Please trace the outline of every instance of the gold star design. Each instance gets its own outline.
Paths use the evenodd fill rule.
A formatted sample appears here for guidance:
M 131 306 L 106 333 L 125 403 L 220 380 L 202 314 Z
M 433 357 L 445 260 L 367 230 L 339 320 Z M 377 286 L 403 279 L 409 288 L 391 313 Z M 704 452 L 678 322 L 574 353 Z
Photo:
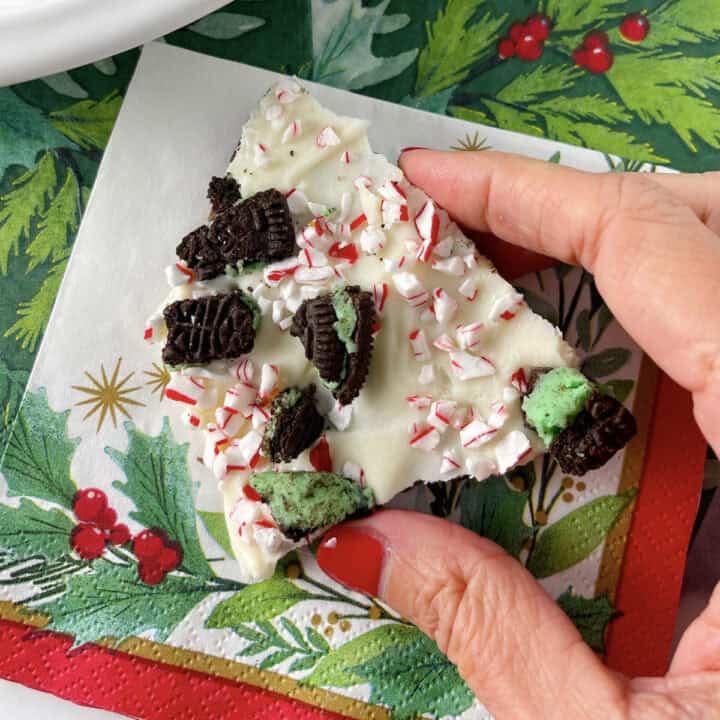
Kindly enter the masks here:
M 90 396 L 86 399 L 75 403 L 76 406 L 90 405 L 90 408 L 82 420 L 87 419 L 99 411 L 97 427 L 97 433 L 101 430 L 108 413 L 112 419 L 113 427 L 117 427 L 117 412 L 130 419 L 126 406 L 144 406 L 144 404 L 128 396 L 142 388 L 139 386 L 125 387 L 135 373 L 131 372 L 119 380 L 120 366 L 123 359 L 119 357 L 109 380 L 103 364 L 101 364 L 101 381 L 85 370 L 84 374 L 92 384 L 92 387 L 72 385 L 72 388 Z
M 171 378 L 170 372 L 164 364 L 161 366 L 154 362 L 152 364 L 154 370 L 146 370 L 142 372 L 149 378 L 145 383 L 145 385 L 150 387 L 152 394 L 159 393 L 161 401 L 164 397 L 165 389 Z
M 463 139 L 457 138 L 457 145 L 451 146 L 451 150 L 468 151 L 477 151 L 486 150 L 490 147 L 487 143 L 486 139 L 479 136 L 479 132 L 475 131 L 472 136 L 468 132 Z

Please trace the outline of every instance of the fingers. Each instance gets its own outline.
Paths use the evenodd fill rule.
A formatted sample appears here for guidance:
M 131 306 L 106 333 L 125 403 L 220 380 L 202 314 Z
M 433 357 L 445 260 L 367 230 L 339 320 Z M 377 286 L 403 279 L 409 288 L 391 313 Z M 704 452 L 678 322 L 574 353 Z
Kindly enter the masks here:
M 341 583 L 378 597 L 431 636 L 451 659 L 482 702 L 496 718 L 555 717 L 560 707 L 557 698 L 562 696 L 566 717 L 612 717 L 621 703 L 623 685 L 609 673 L 583 641 L 567 617 L 521 565 L 494 544 L 461 527 L 440 519 L 409 512 L 390 510 L 377 513 L 370 518 L 335 528 L 326 535 L 316 555 L 321 568 Z
M 698 218 L 714 233 L 720 234 L 720 172 L 709 172 L 698 174 L 673 174 L 658 173 L 647 176 L 654 182 L 672 193 L 679 199 L 689 205 Z
M 717 221 L 712 209 L 714 188 L 708 189 L 697 180 L 684 181 L 654 174 L 653 179 L 637 174 L 591 174 L 503 153 L 451 153 L 415 150 L 402 154 L 400 163 L 410 181 L 425 189 L 462 224 L 481 231 L 490 232 L 514 244 L 573 263 L 580 263 L 594 273 L 599 290 L 621 324 L 669 375 L 696 395 L 696 417 L 711 444 L 720 448 L 720 314 L 714 311 L 715 300 L 720 294 L 720 240 L 701 221 L 685 200 L 694 197 L 694 209 L 710 223 Z
M 720 583 L 716 588 L 707 607 L 691 624 L 683 634 L 672 661 L 669 675 L 686 675 L 691 673 L 707 671 L 720 671 Z

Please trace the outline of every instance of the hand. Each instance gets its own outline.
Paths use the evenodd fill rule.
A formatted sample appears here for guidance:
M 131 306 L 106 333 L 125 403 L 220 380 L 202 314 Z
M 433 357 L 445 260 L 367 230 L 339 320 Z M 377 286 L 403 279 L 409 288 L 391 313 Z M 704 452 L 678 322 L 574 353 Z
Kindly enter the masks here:
M 390 509 L 331 530 L 317 552 L 319 565 L 337 581 L 385 601 L 435 640 L 497 720 L 533 718 L 663 719 L 720 718 L 720 585 L 707 608 L 685 632 L 666 677 L 629 680 L 608 670 L 581 638 L 575 627 L 531 575 L 501 548 L 463 528 L 437 518 Z M 595 175 L 499 153 L 449 153 L 415 150 L 403 154 L 400 163 L 409 180 L 424 189 L 463 226 L 492 234 L 521 247 L 586 267 L 594 275 L 599 289 L 618 321 L 671 377 L 692 392 L 696 421 L 716 451 L 720 449 L 720 315 L 715 308 L 720 292 L 720 175 L 620 174 Z

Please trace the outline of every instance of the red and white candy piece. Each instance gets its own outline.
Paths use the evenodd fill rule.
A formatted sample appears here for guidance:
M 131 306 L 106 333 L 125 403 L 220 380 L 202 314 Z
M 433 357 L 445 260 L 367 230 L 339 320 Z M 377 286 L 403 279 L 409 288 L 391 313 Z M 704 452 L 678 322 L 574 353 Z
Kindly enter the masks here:
M 284 113 L 283 107 L 279 104 L 273 103 L 268 106 L 265 112 L 265 118 L 273 124 L 281 118 Z
M 364 175 L 360 175 L 354 180 L 353 184 L 359 192 L 364 187 L 366 189 L 372 187 L 373 183 L 371 177 Z
M 382 222 L 382 207 L 383 199 L 362 185 L 358 190 L 361 206 L 364 214 L 369 225 L 374 226 L 379 226 Z
M 381 186 L 378 189 L 379 194 L 385 199 L 391 202 L 395 202 L 401 204 L 407 204 L 407 194 L 405 190 L 398 181 L 388 180 Z
M 484 480 L 489 476 L 498 472 L 497 465 L 486 457 L 473 456 L 466 458 L 465 466 L 468 474 L 475 477 L 478 480 Z
M 171 287 L 175 287 L 192 283 L 196 279 L 195 274 L 183 261 L 179 261 L 166 267 L 165 271 L 167 282 Z
M 301 88 L 298 83 L 292 80 L 282 80 L 276 85 L 275 96 L 277 101 L 283 104 L 288 104 L 293 102 L 297 99 L 301 92 Z
M 229 436 L 233 436 L 237 434 L 245 421 L 244 417 L 239 410 L 224 406 L 216 408 L 215 415 L 216 425 Z
M 331 266 L 322 266 L 320 267 L 299 267 L 294 274 L 294 278 L 298 284 L 306 284 L 323 283 L 330 279 L 338 276 Z
M 434 366 L 431 364 L 424 364 L 421 369 L 418 378 L 419 383 L 422 385 L 428 385 L 432 383 L 435 379 L 435 375 Z
M 465 271 L 465 265 L 462 259 L 458 256 L 454 256 L 443 259 L 434 259 L 431 265 L 433 269 L 446 274 L 461 277 Z M 436 254 L 440 244 L 436 246 Z
M 271 419 L 271 415 L 269 411 L 266 407 L 255 405 L 252 412 L 252 427 L 256 430 L 266 424 Z
M 266 166 L 269 162 L 268 152 L 268 148 L 265 144 L 261 143 L 257 143 L 254 148 L 254 159 L 256 167 L 262 167 Z
M 449 400 L 439 400 L 432 403 L 427 420 L 428 424 L 436 428 L 440 433 L 444 433 L 447 428 L 452 424 L 457 408 L 457 402 Z
M 384 282 L 373 284 L 372 291 L 375 308 L 378 313 L 382 313 L 388 296 L 389 288 L 388 284 Z
M 440 466 L 440 474 L 441 478 L 446 479 L 456 476 L 461 468 L 461 465 L 455 453 L 451 448 L 443 453 Z
M 406 396 L 406 402 L 412 407 L 418 410 L 426 409 L 429 408 L 432 402 L 432 396 L 427 394 L 414 394 Z
M 360 246 L 363 251 L 370 254 L 374 254 L 383 249 L 386 242 L 386 235 L 380 227 L 376 226 L 370 226 L 362 230 L 360 237 Z
M 494 302 L 489 314 L 489 320 L 494 321 L 499 319 L 508 320 L 512 319 L 516 314 L 523 301 L 523 296 L 515 291 L 511 291 L 499 298 Z
M 349 165 L 351 162 L 351 157 L 350 152 L 346 150 L 341 154 L 340 159 L 340 163 L 342 164 Z
M 510 379 L 511 386 L 520 394 L 525 394 L 528 389 L 528 377 L 524 368 L 520 368 L 512 373 Z
M 458 305 L 457 301 L 443 288 L 439 287 L 434 290 L 432 295 L 433 299 L 433 307 L 437 322 L 441 323 L 445 323 L 450 321 L 457 311 Z
M 327 254 L 335 259 L 343 261 L 351 265 L 355 263 L 359 258 L 359 253 L 356 245 L 351 242 L 335 242 L 329 249 Z
M 449 258 L 454 248 L 455 240 L 453 236 L 447 236 L 435 244 L 433 251 L 434 255 L 441 258 Z M 462 258 L 458 258 L 462 262 Z
M 381 204 L 382 224 L 388 227 L 400 222 L 407 222 L 409 219 L 409 213 L 407 204 L 382 199 Z
M 466 325 L 462 325 L 457 328 L 457 335 L 460 346 L 463 349 L 468 349 L 476 347 L 480 344 L 482 334 L 485 327 L 482 322 L 477 322 Z
M 243 381 L 227 390 L 224 398 L 223 407 L 239 412 L 243 418 L 248 419 L 252 416 L 253 407 L 257 398 L 257 389 L 251 382 Z
M 171 378 L 165 389 L 165 397 L 171 400 L 187 404 L 199 410 L 210 408 L 214 403 L 215 394 L 202 379 L 177 373 L 172 373 Z
M 271 287 L 276 287 L 285 279 L 293 276 L 299 267 L 298 261 L 296 257 L 292 257 L 269 265 L 264 268 L 263 275 L 265 283 Z
M 215 458 L 230 442 L 230 438 L 223 430 L 213 423 L 208 423 L 204 431 L 205 441 L 203 455 L 203 462 L 208 469 L 212 469 Z
M 151 344 L 157 342 L 158 339 L 164 327 L 164 319 L 161 313 L 155 313 L 146 320 L 144 335 L 144 339 Z
M 414 222 L 418 234 L 423 241 L 417 255 L 419 261 L 426 262 L 430 259 L 433 249 L 438 240 L 439 224 L 439 215 L 436 206 L 432 200 L 427 200 L 415 217 Z
M 276 364 L 264 363 L 261 369 L 261 377 L 259 387 L 259 400 L 262 402 L 266 402 L 274 392 L 279 382 L 279 370 Z
M 503 426 L 507 420 L 509 415 L 507 407 L 500 401 L 494 401 L 490 407 L 491 412 L 487 420 L 488 425 L 494 428 L 499 428 Z
M 408 336 L 413 354 L 416 360 L 420 362 L 424 362 L 430 360 L 431 356 L 426 336 L 422 329 L 416 328 L 410 332 Z
M 315 141 L 318 148 L 324 148 L 338 145 L 341 141 L 340 138 L 331 126 L 324 126 L 317 135 Z
M 241 358 L 234 367 L 230 368 L 232 375 L 239 381 L 250 384 L 254 378 L 255 372 L 255 367 L 252 361 L 248 358 Z
M 342 470 L 342 475 L 347 478 L 353 480 L 362 487 L 364 487 L 366 483 L 365 473 L 362 467 L 358 464 L 352 461 L 348 461 L 344 463 Z
M 439 336 L 433 341 L 433 346 L 438 349 L 444 352 L 451 352 L 456 351 L 458 347 L 451 337 L 444 333 Z
M 477 256 L 475 252 L 470 252 L 462 256 L 467 268 L 471 270 L 478 266 Z
M 409 442 L 410 446 L 416 449 L 427 451 L 431 451 L 436 448 L 440 441 L 440 434 L 436 428 L 430 425 L 422 425 L 412 432 Z
M 464 351 L 450 352 L 450 362 L 453 373 L 459 380 L 466 380 L 493 375 L 496 371 L 495 367 L 491 360 L 483 356 L 472 355 Z
M 285 195 L 289 210 L 293 214 L 300 214 L 308 211 L 308 202 L 307 198 L 303 192 L 297 188 L 291 188 Z
M 504 387 L 502 394 L 502 400 L 506 408 L 511 405 L 519 399 L 520 393 L 513 387 Z
M 201 424 L 201 420 L 199 416 L 191 411 L 192 410 L 187 409 L 181 414 L 180 419 L 182 423 L 193 428 L 199 428 Z
M 504 437 L 500 439 L 495 447 L 495 455 L 500 473 L 504 473 L 509 469 L 526 459 L 532 454 L 532 447 L 528 438 L 522 431 L 514 430 L 509 433 Z
M 262 435 L 254 430 L 251 430 L 241 438 L 237 439 L 233 444 L 239 451 L 246 464 L 254 468 L 260 458 L 260 450 L 262 443 Z
M 283 133 L 281 140 L 282 144 L 285 144 L 300 135 L 302 131 L 301 124 L 300 120 L 292 120 L 286 128 Z
M 400 295 L 413 307 L 419 308 L 426 304 L 430 299 L 430 295 L 418 279 L 414 273 L 406 272 L 398 272 L 393 275 L 393 282 Z
M 474 419 L 460 430 L 460 439 L 463 448 L 470 449 L 478 447 L 490 441 L 498 430 L 479 419 Z
M 321 251 L 309 246 L 307 246 L 298 253 L 298 259 L 301 266 L 310 267 L 320 267 L 328 264 L 328 260 L 326 254 Z
M 247 471 L 249 467 L 245 459 L 238 440 L 233 440 L 225 449 L 223 453 L 227 462 L 226 469 L 227 472 L 242 472 Z
M 344 431 L 350 424 L 352 417 L 352 406 L 350 405 L 343 406 L 339 402 L 335 402 L 327 416 L 331 423 L 337 430 Z
M 462 282 L 458 288 L 458 292 L 467 300 L 471 302 L 475 301 L 479 294 L 476 282 L 473 278 L 468 277 Z

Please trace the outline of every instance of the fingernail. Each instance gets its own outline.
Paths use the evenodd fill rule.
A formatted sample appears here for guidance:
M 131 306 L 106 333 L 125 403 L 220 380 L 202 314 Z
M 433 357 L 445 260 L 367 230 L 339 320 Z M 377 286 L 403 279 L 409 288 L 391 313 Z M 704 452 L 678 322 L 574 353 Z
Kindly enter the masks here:
M 401 149 L 401 153 L 400 154 L 414 150 L 427 150 L 428 148 L 420 146 L 409 146 Z
M 378 538 L 353 527 L 338 527 L 329 531 L 323 539 L 318 549 L 316 558 L 320 568 L 334 580 L 352 589 L 374 597 L 378 595 L 381 576 L 385 555 L 385 547 Z

